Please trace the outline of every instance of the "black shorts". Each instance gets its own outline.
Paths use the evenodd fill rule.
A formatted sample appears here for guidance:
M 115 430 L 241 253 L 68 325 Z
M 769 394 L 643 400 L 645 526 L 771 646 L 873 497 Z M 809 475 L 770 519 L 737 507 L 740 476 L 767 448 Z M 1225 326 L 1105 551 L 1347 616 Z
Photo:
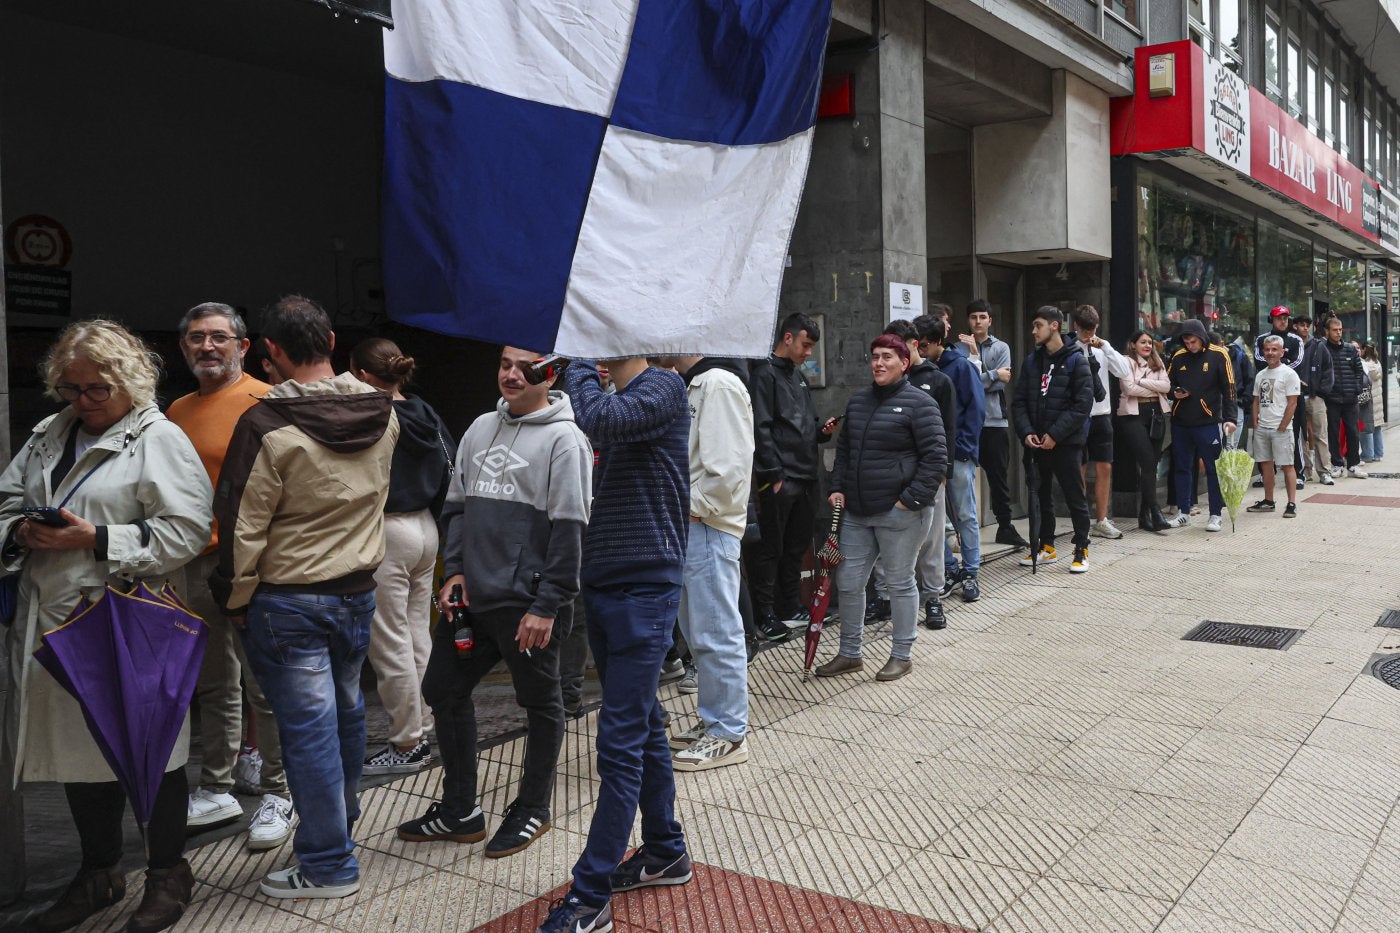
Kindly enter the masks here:
M 1112 463 L 1114 459 L 1114 434 L 1111 414 L 1091 416 L 1088 433 L 1084 449 L 1086 462 Z

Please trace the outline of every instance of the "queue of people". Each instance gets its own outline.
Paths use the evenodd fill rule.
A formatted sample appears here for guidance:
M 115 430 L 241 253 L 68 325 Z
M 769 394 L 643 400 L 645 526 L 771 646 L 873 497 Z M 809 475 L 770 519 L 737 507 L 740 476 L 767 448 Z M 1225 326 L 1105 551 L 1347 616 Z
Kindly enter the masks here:
M 258 884 L 268 898 L 340 898 L 361 887 L 354 837 L 361 776 L 412 773 L 440 760 L 442 793 L 396 831 L 409 844 L 484 844 L 488 859 L 520 854 L 551 829 L 553 778 L 587 653 L 603 686 L 597 740 L 598 801 L 569 889 L 540 931 L 609 930 L 613 895 L 692 879 L 689 845 L 675 808 L 676 774 L 744 764 L 749 758 L 747 665 L 753 637 L 781 642 L 808 622 L 800 580 L 823 493 L 840 521 L 839 646 L 818 677 L 861 674 L 867 627 L 892 620 L 890 652 L 873 679 L 892 683 L 911 672 L 918 627 L 946 628 L 946 599 L 981 600 L 978 468 L 987 479 L 998 542 L 1029 549 L 1022 565 L 1057 563 L 1054 485 L 1071 514 L 1070 573 L 1088 572 L 1091 537 L 1118 538 L 1108 500 L 1115 449 L 1122 448 L 1139 487 L 1138 526 L 1157 533 L 1190 525 L 1199 472 L 1207 479 L 1208 531 L 1219 531 L 1223 505 L 1214 460 L 1242 421 L 1250 423 L 1265 496 L 1249 512 L 1272 512 L 1276 472 L 1282 472 L 1290 519 L 1308 445 L 1316 477 L 1365 476 L 1359 461 L 1384 454 L 1367 405 L 1382 375 L 1374 354 L 1343 344 L 1336 319 L 1319 342 L 1277 308 L 1247 393 L 1236 386 L 1244 365 L 1197 321 L 1183 324 L 1179 347 L 1164 361 L 1150 333 L 1134 332 L 1120 353 L 1100 337 L 1097 309 L 1041 307 L 1031 315 L 1032 352 L 1014 367 L 983 300 L 966 307 L 968 332 L 954 336 L 949 307 L 890 325 L 869 344 L 870 385 L 853 394 L 841 416 L 822 418 L 801 367 L 822 337 L 812 317 L 788 315 L 765 361 L 692 356 L 571 362 L 540 370 L 534 348 L 502 347 L 496 376 L 500 400 L 457 440 L 428 403 L 408 393 L 416 363 L 393 342 L 377 337 L 352 348 L 349 373 L 334 372 L 331 320 L 314 300 L 288 295 L 262 315 L 266 383 L 244 370 L 252 345 L 244 319 L 228 304 L 201 303 L 179 321 L 181 351 L 199 387 L 161 413 L 154 398 L 160 363 L 135 334 L 108 320 L 82 321 L 64 330 L 42 365 L 49 396 L 66 407 L 40 424 L 0 478 L 0 565 L 18 581 L 6 722 L 18 781 L 62 781 L 83 852 L 76 877 L 35 928 L 58 933 L 124 898 L 120 827 L 125 796 L 72 699 L 32 657 L 36 636 L 57 626 L 79 598 L 113 587 L 172 584 L 205 621 L 209 636 L 196 692 L 204 756 L 195 788 L 187 786 L 188 721 L 166 766 L 148 828 L 145 894 L 127 929 L 155 933 L 179 920 L 195 883 L 184 854 L 185 832 L 242 816 L 234 791 L 260 796 L 245 842 L 254 852 L 292 843 L 293 858 Z M 475 687 L 503 660 L 528 723 L 518 790 L 493 828 L 478 797 Z M 691 662 L 698 717 L 670 730 L 656 694 L 676 632 Z M 1036 532 L 1029 542 L 1013 526 L 1008 460 L 1015 449 L 1030 480 Z M 367 750 L 361 668 L 370 662 L 390 723 L 387 745 Z M 1158 462 L 1170 441 L 1173 513 L 1157 505 Z M 61 528 L 28 521 L 24 508 L 58 505 Z M 445 568 L 436 603 L 450 614 L 430 628 L 437 556 Z M 625 859 L 631 825 L 640 812 L 643 845 Z M 833 444 L 829 483 L 820 451 Z

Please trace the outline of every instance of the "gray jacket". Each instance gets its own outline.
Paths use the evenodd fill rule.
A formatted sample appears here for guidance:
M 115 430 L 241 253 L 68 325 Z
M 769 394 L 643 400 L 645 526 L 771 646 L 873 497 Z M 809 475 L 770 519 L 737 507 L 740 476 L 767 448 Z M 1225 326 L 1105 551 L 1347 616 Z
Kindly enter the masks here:
M 582 540 L 589 514 L 593 457 L 591 445 L 574 420 L 572 406 L 564 392 L 550 391 L 548 408 L 524 416 L 512 417 L 503 399 L 494 411 L 478 417 L 461 439 L 443 513 L 445 577 L 463 573 L 470 606 L 484 610 L 518 606 L 544 618 L 554 618 L 571 604 L 579 589 Z
M 979 345 L 981 364 L 980 378 L 985 392 L 986 409 L 984 423 L 984 427 L 1008 427 L 1008 422 L 1004 395 L 1007 385 L 996 376 L 996 370 L 1010 366 L 1011 360 L 1009 345 L 989 333 L 987 341 Z

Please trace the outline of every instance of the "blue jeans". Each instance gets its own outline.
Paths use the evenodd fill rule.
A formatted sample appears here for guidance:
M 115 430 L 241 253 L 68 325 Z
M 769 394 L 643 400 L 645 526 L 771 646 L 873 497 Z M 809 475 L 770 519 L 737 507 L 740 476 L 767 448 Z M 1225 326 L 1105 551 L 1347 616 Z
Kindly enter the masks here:
M 672 630 L 680 606 L 680 586 L 652 583 L 583 588 L 590 642 L 603 692 L 597 727 L 597 767 L 601 783 L 585 849 L 573 869 L 572 893 L 585 905 L 598 908 L 610 900 L 610 875 L 626 853 L 635 814 L 641 809 L 643 844 L 654 859 L 668 863 L 687 851 L 683 831 L 675 816 L 675 790 L 672 757 L 657 695 L 661 667 L 672 641 Z
M 1195 461 L 1199 458 L 1204 463 L 1208 488 L 1209 514 L 1213 516 L 1221 515 L 1224 510 L 1224 503 L 1219 484 L 1215 463 L 1222 450 L 1221 425 L 1215 424 L 1187 427 L 1172 423 L 1172 455 L 1177 507 L 1189 513 L 1193 500 L 1192 491 L 1192 474 Z
M 680 629 L 690 649 L 698 677 L 698 714 L 710 734 L 735 743 L 743 739 L 748 729 L 747 655 L 743 622 L 738 610 L 740 538 L 693 520 L 690 525 L 679 611 Z
M 840 655 L 858 659 L 861 655 L 867 583 L 878 557 L 884 570 L 884 586 L 889 595 L 892 620 L 892 657 L 909 660 L 915 640 L 919 591 L 915 576 L 915 563 L 934 517 L 931 509 L 909 511 L 896 507 L 883 514 L 861 515 L 846 511 L 840 531 L 840 550 L 845 559 L 835 568 L 834 578 L 840 597 L 841 612 Z
M 1361 457 L 1368 461 L 1384 459 L 1383 431 L 1379 428 L 1367 428 L 1360 433 Z
M 955 460 L 947 478 L 946 507 L 947 514 L 956 528 L 962 562 L 962 569 L 969 574 L 976 574 L 980 568 L 980 533 L 976 498 L 977 464 L 972 460 Z M 959 563 L 950 543 L 945 542 L 945 571 L 949 576 L 958 572 Z
M 250 602 L 242 635 L 248 661 L 271 706 L 282 741 L 285 772 L 300 820 L 293 843 L 304 876 L 320 885 L 340 885 L 358 880 L 359 870 L 348 828 L 359 816 L 358 791 L 366 740 L 363 696 L 360 687 L 360 672 L 368 650 L 370 629 L 375 611 L 374 591 L 347 595 L 257 591 Z

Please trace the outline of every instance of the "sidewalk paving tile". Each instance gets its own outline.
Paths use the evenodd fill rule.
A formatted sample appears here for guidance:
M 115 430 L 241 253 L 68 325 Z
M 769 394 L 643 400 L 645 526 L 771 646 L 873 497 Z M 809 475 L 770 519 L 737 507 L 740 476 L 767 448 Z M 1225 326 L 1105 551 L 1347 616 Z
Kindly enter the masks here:
M 1092 930 L 1107 933 L 1150 933 L 1172 907 L 1168 902 L 1055 878 L 1042 878 L 1024 893 L 988 929 L 994 933 L 1087 933 Z
M 1255 807 L 1256 812 L 1344 834 L 1372 844 L 1379 840 L 1390 809 L 1376 799 L 1287 777 L 1277 777 Z
M 898 870 L 863 893 L 863 899 L 872 903 L 939 919 L 943 922 L 979 930 L 984 928 L 1036 880 L 1035 875 L 1001 866 L 934 852 L 926 852 L 911 859 Z
M 1347 897 L 1347 889 L 1330 885 L 1296 874 L 1229 856 L 1219 855 L 1210 861 L 1183 895 L 1179 903 L 1214 913 L 1268 930 L 1329 930 L 1339 917 Z
M 931 850 L 956 857 L 1004 866 L 1036 875 L 1042 874 L 1076 844 L 1087 832 L 1083 828 L 1024 816 L 1002 813 L 988 809 L 979 811 L 940 836 L 931 846 Z
M 1150 897 L 1172 903 L 1176 901 L 1212 856 L 1209 851 L 1166 842 L 1154 842 L 1134 837 L 1094 831 L 1079 842 L 1046 873 L 1051 876 L 1109 889 Z
M 1248 815 L 1222 847 L 1222 853 L 1302 875 L 1322 882 L 1349 889 L 1357 882 L 1373 846 L 1370 842 L 1256 811 Z

